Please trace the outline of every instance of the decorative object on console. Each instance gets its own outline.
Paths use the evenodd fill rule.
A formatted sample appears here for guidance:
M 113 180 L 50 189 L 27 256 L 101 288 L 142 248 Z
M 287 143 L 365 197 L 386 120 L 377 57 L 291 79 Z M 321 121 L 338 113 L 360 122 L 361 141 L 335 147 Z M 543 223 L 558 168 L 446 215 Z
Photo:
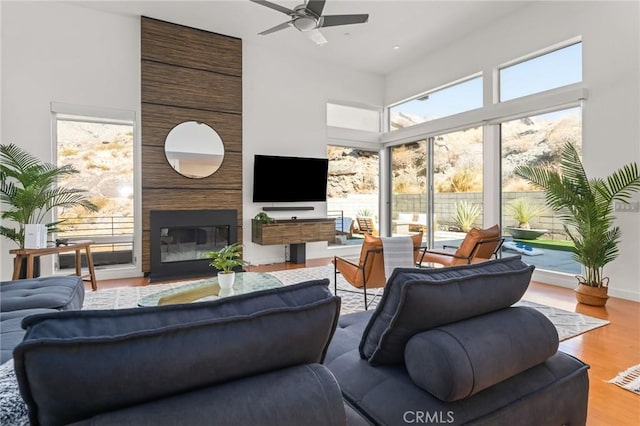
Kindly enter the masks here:
M 224 147 L 221 137 L 214 129 L 205 123 L 197 121 L 185 121 L 172 128 L 165 140 L 164 150 L 167 161 L 175 171 L 188 178 L 206 178 L 218 170 L 224 158 Z
M 223 289 L 228 289 L 232 287 L 235 279 L 235 272 L 232 268 L 240 267 L 249 263 L 242 259 L 242 246 L 235 242 L 234 244 L 228 245 L 218 251 L 209 252 L 207 256 L 212 259 L 210 265 L 219 270 L 218 275 L 218 284 Z
M 266 212 L 260 212 L 254 216 L 254 219 L 259 222 L 268 224 L 273 223 L 275 223 L 275 219 L 269 216 Z
M 608 298 L 608 277 L 602 277 L 604 266 L 618 257 L 619 251 L 618 244 L 621 237 L 620 227 L 614 225 L 614 202 L 628 203 L 633 192 L 640 190 L 640 174 L 636 163 L 630 163 L 615 171 L 607 177 L 589 179 L 584 169 L 579 153 L 571 143 L 566 143 L 562 151 L 559 171 L 543 167 L 520 166 L 515 169 L 515 174 L 544 189 L 547 203 L 554 211 L 561 212 L 561 218 L 565 222 L 564 229 L 574 245 L 572 249 L 574 260 L 584 266 L 585 276 L 577 276 L 579 284 L 576 292 L 577 302 L 597 306 L 604 306 Z

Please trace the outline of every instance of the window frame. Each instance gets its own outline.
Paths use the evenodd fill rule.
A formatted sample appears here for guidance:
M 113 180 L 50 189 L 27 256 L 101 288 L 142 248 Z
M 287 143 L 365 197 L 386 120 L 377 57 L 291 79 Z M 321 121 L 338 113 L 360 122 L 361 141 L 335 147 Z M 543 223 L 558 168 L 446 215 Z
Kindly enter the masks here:
M 73 104 L 58 102 L 50 102 L 51 120 L 51 144 L 52 160 L 56 165 L 58 161 L 58 120 L 118 125 L 130 125 L 132 129 L 133 195 L 133 226 L 132 263 L 115 265 L 96 272 L 99 279 L 113 279 L 143 275 L 141 268 L 142 233 L 141 218 L 141 200 L 140 181 L 141 177 L 139 161 L 140 156 L 139 131 L 139 125 L 137 121 L 137 115 L 135 111 L 112 108 Z M 67 270 L 60 270 L 57 261 L 53 270 L 53 274 L 66 274 Z M 57 221 L 57 212 L 53 211 L 53 217 Z

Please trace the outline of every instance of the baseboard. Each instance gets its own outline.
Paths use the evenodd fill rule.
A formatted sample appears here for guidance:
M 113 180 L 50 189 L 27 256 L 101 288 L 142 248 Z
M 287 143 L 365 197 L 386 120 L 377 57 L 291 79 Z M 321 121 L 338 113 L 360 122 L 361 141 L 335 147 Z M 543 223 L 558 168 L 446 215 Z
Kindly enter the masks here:
M 565 288 L 574 289 L 576 288 L 578 282 L 575 276 L 576 275 L 542 270 L 535 270 L 532 277 L 533 281 Z M 613 286 L 609 288 L 608 294 L 609 296 L 637 302 L 640 302 L 640 293 L 633 291 L 617 289 Z

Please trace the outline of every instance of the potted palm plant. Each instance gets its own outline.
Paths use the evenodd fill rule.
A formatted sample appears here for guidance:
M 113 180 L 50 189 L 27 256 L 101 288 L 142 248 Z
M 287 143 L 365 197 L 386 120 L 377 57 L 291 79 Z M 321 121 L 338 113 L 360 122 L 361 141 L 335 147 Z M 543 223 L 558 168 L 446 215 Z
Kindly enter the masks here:
M 618 226 L 614 226 L 614 201 L 628 203 L 633 192 L 640 190 L 640 174 L 636 163 L 629 163 L 605 178 L 588 178 L 576 148 L 568 142 L 562 149 L 559 171 L 546 167 L 519 166 L 515 171 L 517 175 L 544 189 L 547 204 L 558 213 L 563 222 L 564 229 L 574 245 L 572 249 L 574 259 L 584 266 L 584 276 L 578 276 L 577 299 L 580 303 L 601 306 L 607 303 L 609 278 L 602 275 L 604 266 L 615 259 L 619 253 L 618 245 L 621 237 L 621 232 Z
M 239 243 L 235 243 L 226 246 L 218 251 L 208 252 L 207 257 L 211 259 L 210 265 L 218 270 L 218 284 L 223 289 L 228 289 L 232 287 L 235 280 L 235 273 L 234 268 L 246 265 L 248 263 L 242 259 L 242 247 Z
M 0 235 L 14 241 L 20 248 L 24 248 L 25 232 L 25 224 L 42 224 L 51 210 L 60 207 L 72 207 L 81 206 L 90 211 L 97 211 L 98 207 L 87 198 L 84 190 L 56 186 L 59 179 L 79 172 L 70 165 L 57 166 L 41 161 L 15 144 L 0 145 L 0 200 L 4 205 L 3 211 L 0 217 L 7 222 L 0 226 Z M 57 227 L 62 221 L 45 223 L 48 233 L 56 231 Z M 8 226 L 9 221 L 14 222 L 14 226 Z

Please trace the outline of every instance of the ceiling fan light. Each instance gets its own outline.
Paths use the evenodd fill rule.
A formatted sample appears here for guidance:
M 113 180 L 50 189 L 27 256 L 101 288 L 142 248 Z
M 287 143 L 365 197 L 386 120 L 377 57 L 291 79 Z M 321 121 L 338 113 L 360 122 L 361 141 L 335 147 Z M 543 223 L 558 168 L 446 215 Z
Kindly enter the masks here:
M 304 16 L 296 19 L 293 22 L 294 27 L 301 31 L 308 31 L 316 28 L 317 26 L 317 21 L 310 17 Z

